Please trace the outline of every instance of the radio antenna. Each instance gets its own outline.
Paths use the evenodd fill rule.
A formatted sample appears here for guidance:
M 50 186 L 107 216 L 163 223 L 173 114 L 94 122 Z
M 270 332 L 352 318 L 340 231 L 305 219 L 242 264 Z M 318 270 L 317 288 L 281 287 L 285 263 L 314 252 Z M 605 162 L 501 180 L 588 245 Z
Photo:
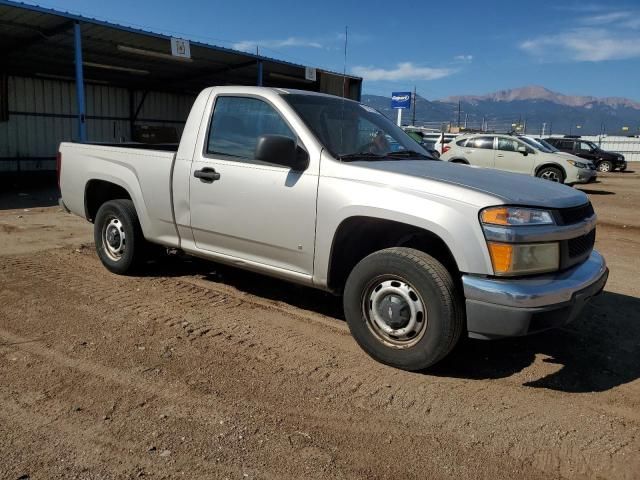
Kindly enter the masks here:
M 347 83 L 346 78 L 347 52 L 348 30 L 348 26 L 345 26 L 344 56 L 343 73 L 342 95 L 341 116 L 340 141 L 340 153 L 343 153 L 344 147 L 344 138 L 343 134 L 344 126 L 344 114 L 346 86 Z
M 348 35 L 348 26 L 345 26 L 345 31 L 344 52 L 343 77 L 343 90 L 342 94 L 343 98 L 344 98 L 346 91 L 346 75 L 347 57 Z

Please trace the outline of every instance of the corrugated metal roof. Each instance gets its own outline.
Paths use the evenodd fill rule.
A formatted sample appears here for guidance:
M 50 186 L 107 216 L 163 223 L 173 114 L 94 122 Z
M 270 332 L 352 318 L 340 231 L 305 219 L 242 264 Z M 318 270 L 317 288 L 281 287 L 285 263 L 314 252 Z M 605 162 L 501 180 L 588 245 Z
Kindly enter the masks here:
M 134 87 L 144 84 L 152 88 L 163 87 L 167 89 L 198 89 L 211 84 L 255 84 L 258 60 L 262 62 L 265 70 L 264 85 L 292 87 L 308 82 L 304 80 L 305 66 L 273 58 L 190 40 L 192 60 L 187 62 L 165 58 L 155 58 L 120 50 L 122 46 L 162 53 L 170 53 L 171 36 L 74 14 L 8 0 L 0 0 L 0 57 L 4 57 L 8 70 L 17 74 L 34 74 L 43 73 L 64 76 L 73 74 L 73 22 L 81 22 L 84 60 L 90 64 L 85 66 L 85 75 L 88 79 L 98 76 L 106 81 L 130 83 Z M 321 74 L 343 77 L 339 73 L 318 69 Z M 96 67 L 92 65 L 119 66 L 121 70 Z M 361 83 L 361 78 L 346 76 L 353 82 Z

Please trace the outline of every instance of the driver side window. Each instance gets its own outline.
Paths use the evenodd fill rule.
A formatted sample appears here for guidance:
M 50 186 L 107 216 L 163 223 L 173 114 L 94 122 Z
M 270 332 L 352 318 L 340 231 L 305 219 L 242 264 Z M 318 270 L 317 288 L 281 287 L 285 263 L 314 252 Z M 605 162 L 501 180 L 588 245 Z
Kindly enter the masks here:
M 229 156 L 248 161 L 255 159 L 255 150 L 258 139 L 261 135 L 284 135 L 296 141 L 296 136 L 279 114 L 271 105 L 257 98 L 222 96 L 216 100 L 208 138 L 206 153 Z
M 588 143 L 584 142 L 580 142 L 579 149 L 584 152 L 591 152 L 592 150 L 591 146 Z

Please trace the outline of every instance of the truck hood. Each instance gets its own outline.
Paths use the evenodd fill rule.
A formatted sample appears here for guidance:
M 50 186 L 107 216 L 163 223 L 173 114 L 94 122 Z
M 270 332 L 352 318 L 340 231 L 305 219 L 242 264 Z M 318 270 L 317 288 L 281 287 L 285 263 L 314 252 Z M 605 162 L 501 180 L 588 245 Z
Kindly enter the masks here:
M 358 161 L 351 164 L 366 168 L 447 183 L 470 189 L 500 198 L 506 204 L 551 208 L 566 208 L 582 205 L 588 202 L 588 197 L 582 192 L 571 187 L 525 175 L 440 161 L 402 160 L 391 160 L 387 161 Z M 425 190 L 429 189 L 426 184 Z

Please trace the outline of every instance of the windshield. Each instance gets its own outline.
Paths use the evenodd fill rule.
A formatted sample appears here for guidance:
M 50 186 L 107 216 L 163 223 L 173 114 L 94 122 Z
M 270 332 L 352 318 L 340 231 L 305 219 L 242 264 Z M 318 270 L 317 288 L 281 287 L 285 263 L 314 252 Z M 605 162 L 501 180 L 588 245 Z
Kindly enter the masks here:
M 334 157 L 346 160 L 350 159 L 367 160 L 398 158 L 432 159 L 428 152 L 386 117 L 371 107 L 352 101 L 334 97 L 299 94 L 287 94 L 282 97 L 289 103 L 319 140 L 331 153 Z
M 555 153 L 559 152 L 561 150 L 559 150 L 551 144 L 545 140 L 541 138 L 538 138 L 535 140 L 547 148 L 550 152 Z
M 544 145 L 537 141 L 527 137 L 519 137 L 519 139 L 523 141 L 533 148 L 541 151 L 547 153 L 553 153 L 548 149 L 544 146 Z

